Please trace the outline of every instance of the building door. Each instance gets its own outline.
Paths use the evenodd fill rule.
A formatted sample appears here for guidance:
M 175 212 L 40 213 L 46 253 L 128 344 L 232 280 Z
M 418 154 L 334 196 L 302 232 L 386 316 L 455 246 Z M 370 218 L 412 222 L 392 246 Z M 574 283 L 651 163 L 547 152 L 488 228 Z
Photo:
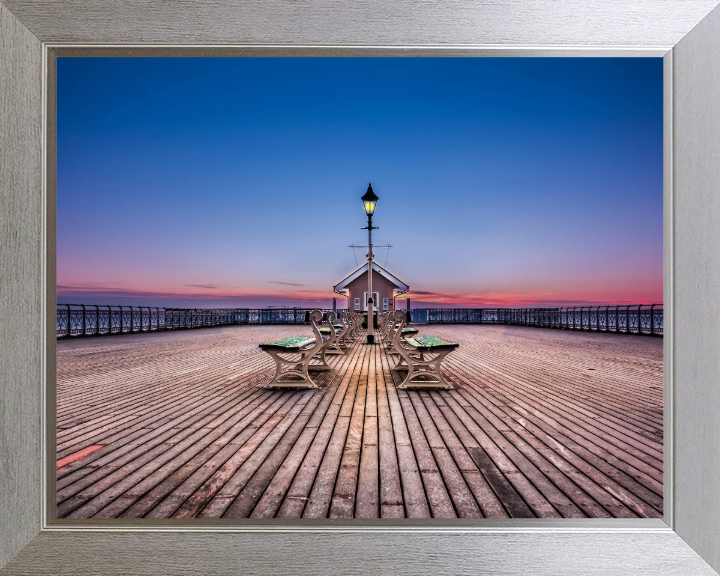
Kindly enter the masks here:
M 374 306 L 374 310 L 378 311 L 380 309 L 379 302 L 379 292 L 373 292 L 374 296 L 373 297 Z M 368 292 L 364 292 L 364 311 L 368 311 Z

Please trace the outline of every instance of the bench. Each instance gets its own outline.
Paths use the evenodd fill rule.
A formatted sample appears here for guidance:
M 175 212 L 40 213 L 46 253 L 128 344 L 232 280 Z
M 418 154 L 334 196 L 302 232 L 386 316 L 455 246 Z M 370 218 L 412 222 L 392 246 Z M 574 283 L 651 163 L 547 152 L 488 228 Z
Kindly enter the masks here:
M 318 309 L 309 313 L 308 317 L 316 337 L 300 336 L 291 336 L 276 341 L 260 344 L 259 348 L 271 355 L 276 364 L 276 372 L 271 382 L 267 384 L 265 388 L 319 388 L 310 376 L 309 371 L 314 370 L 331 370 L 325 360 L 325 349 L 334 339 L 323 337 L 317 324 L 324 316 Z M 334 322 L 334 313 L 332 318 Z
M 364 319 L 362 314 L 352 311 L 354 312 L 349 313 L 349 320 L 351 324 L 350 334 L 350 338 L 354 340 L 360 335 L 360 331 L 362 328 L 362 324 Z
M 383 313 L 387 316 L 382 321 L 380 330 L 383 342 L 386 349 L 386 353 L 391 354 L 398 354 L 394 349 L 394 339 L 395 333 L 399 328 L 401 331 L 401 339 L 402 339 L 416 335 L 420 332 L 416 328 L 405 326 L 398 328 L 398 324 L 394 317 L 394 313 Z M 408 323 L 409 317 L 406 312 L 405 323 Z
M 324 340 L 326 340 L 326 345 L 323 352 L 327 355 L 342 355 L 344 354 L 340 346 L 342 335 L 347 331 L 347 327 L 343 324 L 336 323 L 336 317 L 334 312 L 329 312 L 325 318 L 328 326 L 319 328 L 319 331 Z
M 401 357 L 398 363 L 392 370 L 407 369 L 408 373 L 403 382 L 399 385 L 397 389 L 416 388 L 438 388 L 453 389 L 452 384 L 446 380 L 441 371 L 441 364 L 446 355 L 459 347 L 459 344 L 448 342 L 436 337 L 430 336 L 403 338 L 403 328 L 406 322 L 405 312 L 395 311 L 394 316 L 396 326 L 393 342 L 393 348 Z
M 338 319 L 343 328 L 343 329 L 338 335 L 338 346 L 342 349 L 346 349 L 351 347 L 354 337 L 352 334 L 353 329 L 352 318 L 348 312 L 339 312 Z

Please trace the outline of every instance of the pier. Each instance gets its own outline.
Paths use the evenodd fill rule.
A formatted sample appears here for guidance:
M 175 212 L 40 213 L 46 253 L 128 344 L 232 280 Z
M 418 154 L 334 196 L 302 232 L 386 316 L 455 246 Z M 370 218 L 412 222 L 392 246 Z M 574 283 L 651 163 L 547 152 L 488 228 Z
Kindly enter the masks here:
M 636 335 L 485 324 L 419 326 L 422 335 L 435 335 L 461 344 L 443 366 L 455 389 L 442 391 L 396 390 L 401 374 L 393 372 L 381 345 L 366 346 L 362 336 L 344 355 L 328 357 L 333 370 L 322 374 L 318 390 L 270 390 L 262 387 L 274 374 L 273 360 L 257 348 L 259 343 L 311 331 L 308 326 L 280 325 L 228 325 L 188 331 L 166 331 L 110 337 L 58 339 L 57 346 L 57 517 L 64 518 L 298 518 L 661 517 L 663 508 L 663 384 L 662 339 Z

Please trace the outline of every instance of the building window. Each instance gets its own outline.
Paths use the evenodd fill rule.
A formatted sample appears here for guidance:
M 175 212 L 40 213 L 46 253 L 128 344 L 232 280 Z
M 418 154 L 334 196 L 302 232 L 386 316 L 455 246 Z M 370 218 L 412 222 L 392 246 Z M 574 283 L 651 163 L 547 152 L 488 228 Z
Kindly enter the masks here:
M 384 297 L 383 300 L 383 310 L 386 311 L 388 310 L 389 304 L 389 299 L 386 297 Z
M 379 292 L 373 292 L 374 311 L 376 312 L 379 311 L 380 302 L 379 297 Z M 369 299 L 368 292 L 364 292 L 364 310 L 368 312 L 369 305 L 368 301 Z
M 354 309 L 359 311 L 360 309 L 360 298 L 355 298 L 354 303 L 355 301 L 354 308 Z

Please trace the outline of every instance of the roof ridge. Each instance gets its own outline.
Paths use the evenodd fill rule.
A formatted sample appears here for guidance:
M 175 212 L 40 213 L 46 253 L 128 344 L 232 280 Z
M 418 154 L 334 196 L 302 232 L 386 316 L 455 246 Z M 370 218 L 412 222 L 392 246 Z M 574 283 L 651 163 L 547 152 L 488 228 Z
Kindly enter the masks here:
M 409 290 L 409 285 L 400 279 L 386 268 L 373 261 L 373 265 L 376 271 L 395 284 L 398 288 L 402 288 L 405 291 Z M 353 280 L 364 272 L 366 272 L 368 267 L 368 262 L 365 262 L 345 277 L 333 287 L 334 291 L 337 292 L 339 286 L 341 290 L 345 288 L 343 285 L 348 283 Z

